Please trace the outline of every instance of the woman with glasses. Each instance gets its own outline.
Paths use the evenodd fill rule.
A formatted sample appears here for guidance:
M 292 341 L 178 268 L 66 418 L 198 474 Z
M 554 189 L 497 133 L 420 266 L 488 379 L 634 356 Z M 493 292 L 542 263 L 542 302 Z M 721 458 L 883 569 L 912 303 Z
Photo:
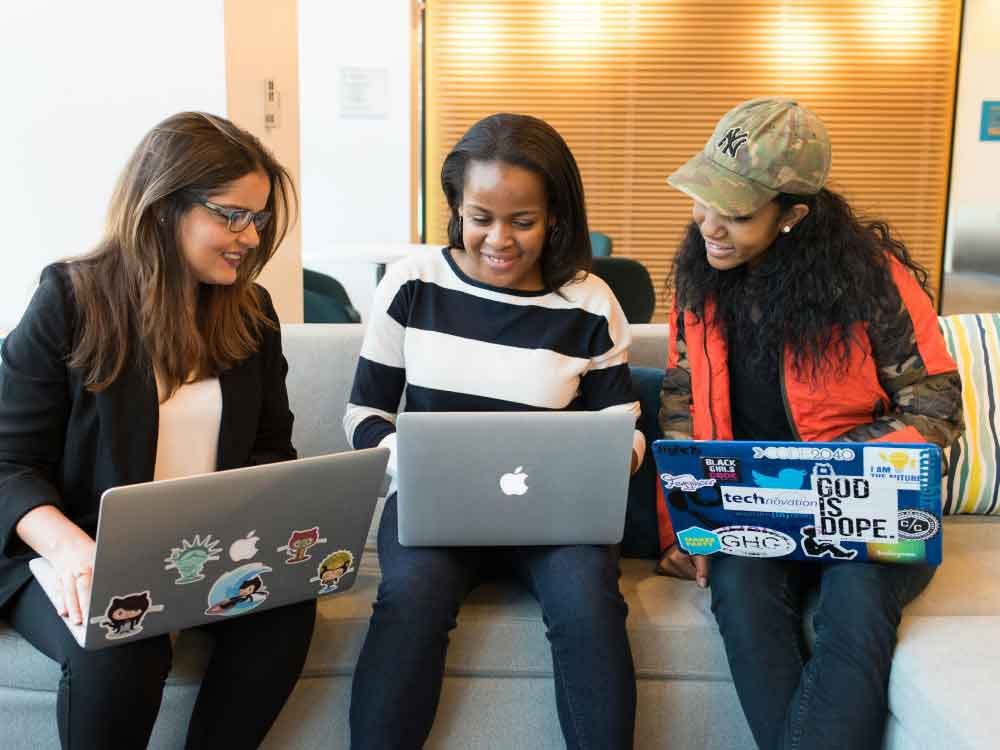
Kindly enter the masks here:
M 113 195 L 104 236 L 88 255 L 48 266 L 21 322 L 4 341 L 0 371 L 0 614 L 27 640 L 62 666 L 57 702 L 58 729 L 63 748 L 146 748 L 173 656 L 169 636 L 161 635 L 97 651 L 81 650 L 63 621 L 81 624 L 88 613 L 99 499 L 108 487 L 295 459 L 278 320 L 268 293 L 254 282 L 286 233 L 295 198 L 289 175 L 257 139 L 220 117 L 184 112 L 161 122 L 144 137 L 126 166 Z M 313 629 L 316 603 L 310 601 L 203 626 L 216 642 L 188 727 L 186 748 L 257 747 L 275 720 L 300 674 Z M 51 562 L 59 581 L 61 600 L 56 608 L 29 572 L 28 560 L 39 555 Z

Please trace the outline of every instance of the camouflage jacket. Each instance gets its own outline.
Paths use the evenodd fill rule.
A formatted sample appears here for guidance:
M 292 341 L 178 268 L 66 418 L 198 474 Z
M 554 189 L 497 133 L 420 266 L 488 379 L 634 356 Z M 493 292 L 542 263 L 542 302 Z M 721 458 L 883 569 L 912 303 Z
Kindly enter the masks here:
M 806 441 L 868 441 L 933 442 L 946 449 L 964 430 L 960 379 L 955 363 L 947 352 L 934 309 L 918 284 L 902 265 L 893 260 L 890 265 L 896 286 L 895 313 L 858 326 L 849 366 L 834 374 L 835 367 L 817 381 L 797 374 L 787 351 L 782 372 L 782 393 L 789 421 L 798 439 Z M 707 309 L 703 320 L 675 308 L 671 318 L 671 339 L 668 366 L 661 390 L 660 425 L 666 438 L 731 439 L 728 372 L 724 332 L 711 323 L 711 309 Z

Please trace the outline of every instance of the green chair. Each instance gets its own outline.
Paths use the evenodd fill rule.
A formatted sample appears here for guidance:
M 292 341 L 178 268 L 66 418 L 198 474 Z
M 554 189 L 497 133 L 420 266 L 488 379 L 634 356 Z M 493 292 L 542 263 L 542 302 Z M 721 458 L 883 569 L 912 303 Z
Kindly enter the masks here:
M 647 269 L 638 260 L 622 257 L 594 257 L 591 271 L 604 280 L 612 290 L 621 305 L 629 323 L 649 323 L 655 309 L 656 298 L 654 285 Z
M 595 231 L 589 232 L 592 249 L 592 257 L 607 257 L 612 255 L 612 241 L 609 236 L 601 232 Z
M 331 276 L 307 269 L 303 269 L 304 297 L 304 323 L 360 323 L 361 316 L 351 303 L 349 296 L 341 283 Z

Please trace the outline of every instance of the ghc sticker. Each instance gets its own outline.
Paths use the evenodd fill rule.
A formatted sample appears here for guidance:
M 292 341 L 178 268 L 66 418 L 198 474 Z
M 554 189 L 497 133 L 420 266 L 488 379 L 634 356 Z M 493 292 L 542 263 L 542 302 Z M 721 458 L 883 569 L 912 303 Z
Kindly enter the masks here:
M 721 549 L 720 541 L 714 532 L 695 526 L 684 529 L 677 533 L 677 540 L 682 549 L 690 554 L 711 554 Z
M 760 558 L 782 557 L 796 551 L 797 543 L 789 536 L 776 530 L 752 526 L 727 526 L 715 530 L 721 546 L 721 551 L 731 555 L 743 557 Z

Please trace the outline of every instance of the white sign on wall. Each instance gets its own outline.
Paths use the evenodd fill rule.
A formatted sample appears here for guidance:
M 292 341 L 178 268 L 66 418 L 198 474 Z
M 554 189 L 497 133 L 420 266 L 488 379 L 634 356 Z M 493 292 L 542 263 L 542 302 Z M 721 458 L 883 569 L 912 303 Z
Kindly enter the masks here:
M 383 119 L 388 116 L 388 69 L 380 67 L 341 67 L 339 78 L 340 83 L 339 108 L 340 116 L 346 118 L 370 118 Z

